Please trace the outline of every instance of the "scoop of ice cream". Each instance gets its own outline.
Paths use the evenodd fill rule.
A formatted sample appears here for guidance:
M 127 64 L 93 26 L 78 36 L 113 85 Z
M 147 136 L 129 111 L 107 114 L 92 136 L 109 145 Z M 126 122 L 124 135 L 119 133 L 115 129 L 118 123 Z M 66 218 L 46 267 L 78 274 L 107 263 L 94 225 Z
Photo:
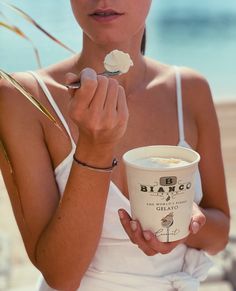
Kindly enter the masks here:
M 107 54 L 104 60 L 104 66 L 107 71 L 112 72 L 120 71 L 122 73 L 127 73 L 130 67 L 134 65 L 128 53 L 125 53 L 121 51 L 117 50 L 114 50 Z

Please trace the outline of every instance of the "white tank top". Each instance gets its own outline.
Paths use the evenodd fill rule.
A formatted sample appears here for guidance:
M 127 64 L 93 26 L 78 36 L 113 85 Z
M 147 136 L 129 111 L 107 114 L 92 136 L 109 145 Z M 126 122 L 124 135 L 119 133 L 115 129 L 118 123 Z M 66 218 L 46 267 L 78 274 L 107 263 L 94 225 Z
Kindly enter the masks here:
M 108 195 L 101 238 L 94 257 L 89 267 L 82 280 L 79 291 L 155 291 L 169 291 L 174 290 L 193 291 L 198 289 L 199 281 L 204 280 L 212 263 L 204 252 L 188 248 L 186 245 L 182 244 L 175 248 L 171 253 L 165 255 L 159 254 L 152 256 L 147 256 L 135 245 L 130 241 L 121 224 L 118 215 L 118 209 L 122 208 L 130 213 L 130 206 L 129 201 L 121 192 L 115 184 L 111 181 Z M 76 147 L 66 121 L 43 80 L 34 72 L 30 72 L 38 82 L 43 91 L 65 128 L 71 140 L 72 148 L 70 154 L 55 168 L 55 176 L 61 195 L 63 194 L 73 161 L 73 155 Z M 179 70 L 175 67 L 178 118 L 179 132 L 179 145 L 190 148 L 185 140 L 182 103 L 181 80 Z M 202 198 L 202 190 L 199 170 L 196 179 L 195 202 L 199 204 Z M 43 291 L 49 291 L 53 290 L 47 284 L 42 277 L 39 284 L 38 290 Z

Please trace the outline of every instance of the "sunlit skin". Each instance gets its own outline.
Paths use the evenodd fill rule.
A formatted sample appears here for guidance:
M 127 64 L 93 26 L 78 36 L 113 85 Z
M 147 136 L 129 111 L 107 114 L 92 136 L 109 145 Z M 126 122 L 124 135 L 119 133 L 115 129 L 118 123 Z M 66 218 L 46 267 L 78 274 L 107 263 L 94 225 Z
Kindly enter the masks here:
M 0 154 L 0 165 L 18 225 L 29 257 L 34 265 L 41 271 L 49 285 L 58 290 L 74 290 L 79 287 L 82 278 L 92 260 L 100 238 L 109 184 L 111 179 L 128 199 L 129 197 L 122 158 L 126 151 L 135 147 L 156 144 L 177 145 L 179 141 L 176 102 L 176 87 L 173 67 L 144 57 L 139 51 L 147 15 L 151 4 L 151 0 L 71 0 L 72 8 L 76 19 L 83 30 L 83 44 L 81 53 L 63 61 L 38 71 L 48 87 L 68 123 L 76 146 L 75 155 L 88 164 L 100 167 L 108 167 L 115 156 L 120 161 L 113 173 L 102 173 L 83 168 L 73 162 L 62 200 L 54 176 L 54 170 L 71 150 L 71 144 L 65 130 L 60 131 L 15 90 L 7 83 L 1 80 L 0 99 L 0 135 L 10 159 L 14 172 L 14 181 L 10 173 L 6 160 Z M 180 243 L 185 243 L 190 247 L 202 249 L 211 254 L 221 251 L 227 243 L 229 227 L 229 210 L 226 193 L 218 125 L 209 87 L 206 80 L 198 73 L 187 68 L 180 68 L 181 73 L 185 132 L 186 140 L 201 156 L 200 169 L 204 196 L 199 206 L 194 204 L 189 236 L 181 241 L 166 243 L 159 242 L 151 231 L 143 231 L 138 221 L 133 221 L 127 212 L 121 209 L 117 213 L 130 240 L 149 256 L 168 253 Z M 127 74 L 111 78 L 97 76 L 96 72 L 102 72 L 104 56 L 114 48 L 129 53 L 134 64 Z M 35 80 L 27 73 L 16 73 L 12 75 L 20 82 L 50 110 L 57 120 L 61 124 Z M 61 84 L 74 82 L 81 80 L 81 88 L 77 90 L 69 90 Z M 102 12 L 116 12 L 107 18 L 96 15 Z

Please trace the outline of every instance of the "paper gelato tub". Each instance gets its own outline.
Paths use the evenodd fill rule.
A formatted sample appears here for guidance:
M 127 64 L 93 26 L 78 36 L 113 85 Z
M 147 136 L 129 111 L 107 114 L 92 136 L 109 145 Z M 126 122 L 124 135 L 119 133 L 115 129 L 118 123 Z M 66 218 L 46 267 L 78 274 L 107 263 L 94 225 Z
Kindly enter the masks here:
M 141 224 L 143 230 L 151 230 L 161 242 L 167 242 L 175 241 L 186 237 L 189 233 L 189 226 L 191 218 L 195 187 L 195 175 L 200 157 L 198 153 L 190 149 L 178 146 L 171 146 L 160 145 L 156 146 L 149 146 L 132 149 L 124 154 L 123 158 L 126 168 L 127 179 L 131 209 L 131 215 L 134 220 L 138 220 Z

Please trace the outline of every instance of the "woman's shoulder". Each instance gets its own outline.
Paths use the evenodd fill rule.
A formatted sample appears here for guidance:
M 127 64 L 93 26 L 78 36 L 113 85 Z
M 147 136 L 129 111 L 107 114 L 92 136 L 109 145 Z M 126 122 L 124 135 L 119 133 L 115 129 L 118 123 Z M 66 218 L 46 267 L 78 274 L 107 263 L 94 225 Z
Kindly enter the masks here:
M 181 82 L 181 86 L 183 95 L 190 100 L 195 103 L 196 100 L 199 103 L 212 102 L 212 98 L 211 91 L 208 81 L 204 75 L 198 71 L 194 69 L 188 67 L 182 66 L 177 66 L 166 64 L 147 58 L 147 62 L 150 73 L 151 78 L 149 79 L 155 84 L 159 84 L 161 83 L 167 86 L 176 89 L 176 74 L 179 74 Z
M 203 116 L 201 115 L 208 113 L 206 112 L 214 111 L 214 103 L 210 86 L 208 81 L 204 75 L 198 71 L 191 68 L 185 67 L 179 67 L 179 71 L 181 78 L 181 84 L 182 88 L 183 96 L 185 103 L 190 104 L 192 108 L 198 116 Z
M 188 112 L 191 112 L 192 116 L 195 118 L 199 131 L 204 130 L 206 125 L 210 122 L 217 124 L 217 119 L 215 107 L 211 89 L 208 81 L 205 76 L 196 70 L 186 67 L 179 67 L 179 70 L 181 78 L 182 96 L 184 109 L 187 109 Z
M 8 78 L 0 79 L 0 91 L 1 101 L 7 99 L 8 102 L 12 101 L 19 102 L 23 99 L 18 97 L 23 94 L 19 89 L 21 86 L 28 92 L 37 98 L 39 97 L 39 88 L 38 83 L 35 77 L 28 71 L 24 71 L 20 72 L 15 72 L 8 74 Z M 39 77 L 46 85 L 54 85 L 62 80 L 64 75 L 63 71 L 66 62 L 62 62 L 51 65 L 47 67 L 41 68 L 34 71 Z M 15 84 L 17 86 L 14 86 L 14 82 Z
M 204 83 L 207 84 L 207 81 L 205 77 L 198 71 L 194 69 L 188 67 L 182 66 L 173 65 L 160 62 L 150 58 L 146 58 L 147 62 L 147 65 L 149 69 L 152 73 L 154 77 L 158 78 L 159 77 L 165 78 L 167 79 L 174 76 L 173 75 L 178 71 L 181 75 L 181 79 L 182 81 L 192 83 L 193 86 L 196 82 Z
M 197 120 L 202 119 L 202 116 L 207 116 L 210 114 L 215 114 L 214 104 L 210 87 L 208 82 L 205 76 L 198 71 L 194 69 L 188 67 L 180 66 L 175 66 L 161 63 L 151 59 L 147 59 L 147 62 L 151 77 L 149 82 L 150 86 L 148 87 L 158 90 L 158 86 L 164 86 L 164 88 L 170 92 L 176 92 L 176 74 L 179 74 L 181 83 L 181 91 L 182 95 L 183 105 Z
M 12 112 L 12 114 L 16 113 L 17 109 L 17 108 L 21 108 L 23 112 L 25 107 L 24 105 L 28 103 L 26 103 L 26 99 L 23 92 L 27 92 L 33 95 L 36 91 L 35 90 L 35 81 L 31 75 L 27 72 L 16 72 L 14 73 L 8 74 L 7 78 L 1 79 L 0 82 L 0 93 L 1 115 L 5 109 L 9 112 Z
M 45 83 L 53 86 L 57 86 L 62 84 L 65 83 L 65 77 L 67 73 L 72 71 L 75 69 L 73 68 L 75 61 L 75 56 L 73 56 L 69 58 L 58 62 L 47 67 L 41 69 L 37 71 L 37 74 L 42 78 Z
M 2 78 L 0 81 L 0 94 L 9 93 L 9 92 L 14 95 L 14 92 L 17 93 L 16 86 L 19 88 L 17 85 L 23 86 L 25 89 L 29 89 L 34 87 L 33 81 L 33 77 L 28 73 L 30 72 L 15 72 L 11 73 L 5 73 L 5 78 Z M 15 87 L 14 85 L 15 83 Z
M 194 69 L 187 67 L 176 67 L 181 77 L 182 85 L 189 89 L 193 95 L 195 94 L 199 94 L 199 92 L 203 93 L 203 91 L 208 91 L 208 94 L 210 89 L 208 81 L 204 75 L 198 71 Z
M 2 138 L 6 138 L 6 134 L 8 135 L 19 134 L 22 138 L 25 133 L 23 129 L 27 128 L 28 133 L 31 129 L 35 131 L 41 128 L 41 112 L 29 101 L 29 96 L 32 96 L 32 99 L 38 99 L 39 94 L 36 80 L 27 72 L 16 72 L 8 75 L 8 79 L 1 79 L 0 82 L 0 134 Z

